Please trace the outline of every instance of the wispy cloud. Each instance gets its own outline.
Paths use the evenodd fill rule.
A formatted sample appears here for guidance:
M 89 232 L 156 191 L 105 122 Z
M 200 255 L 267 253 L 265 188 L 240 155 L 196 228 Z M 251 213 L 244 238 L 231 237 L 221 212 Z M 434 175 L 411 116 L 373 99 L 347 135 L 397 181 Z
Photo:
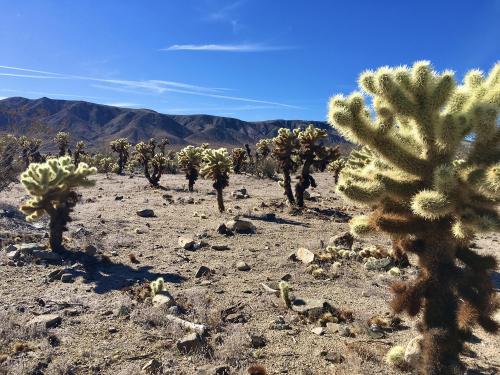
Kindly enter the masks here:
M 180 107 L 166 108 L 161 111 L 168 113 L 205 113 L 209 112 L 230 111 L 247 111 L 267 109 L 271 109 L 276 108 L 276 106 L 268 105 L 244 105 L 240 106 L 233 106 L 211 107 Z
M 185 83 L 161 80 L 144 80 L 140 81 L 134 80 L 112 79 L 107 79 L 59 73 L 42 71 L 24 68 L 0 65 L 0 69 L 19 71 L 30 73 L 36 72 L 46 79 L 68 79 L 94 82 L 93 86 L 118 91 L 123 90 L 134 91 L 161 94 L 168 92 L 230 100 L 237 101 L 270 105 L 282 107 L 299 109 L 300 107 L 279 102 L 236 96 L 225 95 L 227 89 L 207 87 Z M 0 73 L 1 74 L 7 75 L 19 78 L 35 78 L 30 74 L 4 73 Z
M 259 44 L 248 44 L 243 44 L 175 44 L 165 48 L 159 50 L 164 51 L 206 51 L 229 52 L 259 52 L 274 51 L 287 50 L 294 49 L 294 47 L 286 46 L 278 46 Z
M 136 103 L 122 102 L 112 102 L 108 103 L 104 103 L 104 105 L 112 106 L 117 107 L 132 108 L 140 106 L 140 105 Z

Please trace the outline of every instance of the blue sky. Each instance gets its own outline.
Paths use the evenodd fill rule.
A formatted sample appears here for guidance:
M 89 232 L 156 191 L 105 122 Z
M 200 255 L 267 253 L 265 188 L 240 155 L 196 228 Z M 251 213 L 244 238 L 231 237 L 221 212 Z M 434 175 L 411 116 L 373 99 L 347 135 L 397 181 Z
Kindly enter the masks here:
M 347 93 L 356 89 L 356 79 L 361 71 L 379 66 L 409 64 L 416 60 L 430 60 L 437 70 L 453 69 L 460 79 L 469 68 L 489 69 L 500 57 L 500 0 L 454 1 L 351 0 L 347 1 L 323 0 L 150 0 L 146 1 L 120 0 L 0 0 L 0 97 L 19 96 L 34 98 L 45 96 L 53 98 L 83 100 L 113 105 L 153 109 L 163 113 L 189 114 L 202 113 L 256 120 L 277 118 L 319 120 L 325 119 L 328 97 L 339 92 Z

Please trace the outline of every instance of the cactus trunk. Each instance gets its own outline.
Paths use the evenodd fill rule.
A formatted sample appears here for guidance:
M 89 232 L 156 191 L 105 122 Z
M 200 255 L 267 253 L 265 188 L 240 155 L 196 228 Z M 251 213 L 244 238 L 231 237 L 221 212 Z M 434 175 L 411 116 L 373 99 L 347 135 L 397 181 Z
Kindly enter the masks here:
M 311 160 L 306 160 L 303 165 L 300 176 L 299 175 L 299 180 L 295 186 L 295 194 L 296 202 L 298 207 L 304 207 L 304 193 L 311 184 L 310 168 L 312 164 Z
M 223 192 L 222 188 L 216 188 L 217 199 L 218 207 L 218 208 L 220 212 L 224 212 L 225 210 L 225 208 L 223 200 Z
M 50 222 L 49 226 L 50 230 L 49 239 L 50 248 L 57 253 L 61 253 L 64 249 L 62 242 L 63 232 L 65 228 L 69 215 L 68 211 L 66 207 L 61 207 L 53 211 L 55 212 L 50 215 Z
M 295 203 L 295 199 L 293 193 L 293 191 L 291 185 L 291 179 L 290 170 L 283 168 L 283 181 L 285 193 L 286 196 L 290 205 L 294 205 Z

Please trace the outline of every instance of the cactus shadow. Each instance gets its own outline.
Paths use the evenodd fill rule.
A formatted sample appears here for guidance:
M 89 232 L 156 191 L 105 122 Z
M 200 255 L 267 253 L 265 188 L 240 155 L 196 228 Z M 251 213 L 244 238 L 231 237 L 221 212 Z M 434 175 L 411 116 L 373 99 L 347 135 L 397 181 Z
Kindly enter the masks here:
M 94 292 L 98 294 L 104 294 L 116 290 L 121 290 L 138 282 L 152 281 L 162 276 L 166 283 L 179 284 L 188 279 L 176 273 L 160 273 L 151 271 L 153 267 L 145 265 L 135 268 L 123 263 L 114 263 L 107 259 L 89 255 L 82 252 L 66 251 L 62 258 L 76 261 L 82 265 L 80 269 L 70 270 L 74 277 L 82 276 L 84 283 L 94 284 Z
M 289 219 L 280 218 L 278 217 L 273 213 L 268 213 L 260 215 L 252 214 L 253 213 L 248 213 L 243 215 L 243 217 L 254 220 L 258 220 L 277 224 L 283 224 L 299 226 L 306 227 L 310 227 L 310 225 L 309 224 Z
M 321 216 L 335 219 L 338 222 L 348 222 L 352 217 L 352 216 L 346 213 L 339 210 L 331 209 L 325 208 L 327 209 L 325 209 L 314 207 L 315 208 L 310 208 L 310 212 L 312 212 Z

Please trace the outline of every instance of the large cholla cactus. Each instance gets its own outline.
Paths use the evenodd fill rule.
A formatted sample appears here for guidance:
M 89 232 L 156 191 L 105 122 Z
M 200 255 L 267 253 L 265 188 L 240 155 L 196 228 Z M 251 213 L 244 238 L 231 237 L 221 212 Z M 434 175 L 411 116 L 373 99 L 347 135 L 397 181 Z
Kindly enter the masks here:
M 231 157 L 232 155 L 233 172 L 237 174 L 241 173 L 242 170 L 246 164 L 246 151 L 242 148 L 233 148 Z
M 417 254 L 422 271 L 413 282 L 395 284 L 393 307 L 396 312 L 405 311 L 414 317 L 423 309 L 421 328 L 424 338 L 421 372 L 425 374 L 458 374 L 459 356 L 466 333 L 477 323 L 490 333 L 498 332 L 498 324 L 490 317 L 498 307 L 489 274 L 497 266 L 494 256 L 480 256 L 469 248 L 474 233 L 500 230 L 500 219 L 497 209 L 500 198 L 500 130 L 497 123 L 500 110 L 500 64 L 496 65 L 487 77 L 477 70 L 470 71 L 465 77 L 463 85 L 457 86 L 452 72 L 436 73 L 427 62 L 417 62 L 412 67 L 388 68 L 365 72 L 360 77 L 359 82 L 364 91 L 373 97 L 375 116 L 373 118 L 360 93 L 354 93 L 348 97 L 336 96 L 330 100 L 329 121 L 340 133 L 353 142 L 367 147 L 352 155 L 340 176 L 338 190 L 350 199 L 376 208 L 369 217 L 358 217 L 352 220 L 351 229 L 357 235 L 377 230 L 399 239 L 403 250 Z M 463 151 L 465 139 L 470 135 L 470 148 L 461 161 L 456 156 Z
M 65 132 L 58 132 L 54 138 L 54 142 L 58 145 L 59 151 L 59 157 L 64 156 L 68 153 L 69 137 L 69 133 Z
M 345 166 L 346 164 L 346 159 L 344 158 L 340 158 L 336 160 L 335 160 L 328 164 L 327 169 L 328 171 L 333 173 L 334 177 L 334 181 L 337 186 L 340 174 L 340 173 Z
M 86 152 L 84 151 L 85 145 L 86 144 L 82 141 L 80 141 L 76 143 L 75 148 L 73 155 L 74 164 L 77 166 L 78 166 L 81 160 L 83 154 L 84 156 Z
M 200 171 L 201 176 L 205 178 L 209 178 L 214 182 L 212 187 L 216 190 L 218 207 L 220 212 L 225 212 L 222 190 L 229 185 L 229 174 L 232 167 L 232 163 L 227 151 L 224 147 L 219 149 L 206 149 L 203 153 L 203 158 L 204 164 Z
M 294 156 L 297 151 L 298 145 L 298 140 L 295 132 L 293 132 L 289 129 L 285 128 L 278 129 L 278 135 L 272 139 L 274 146 L 272 152 L 272 156 L 277 162 L 283 174 L 283 185 L 287 199 L 290 205 L 295 205 L 295 200 L 291 184 L 291 174 L 295 166 Z
M 118 154 L 118 166 L 117 173 L 122 175 L 125 165 L 127 164 L 129 157 L 129 149 L 131 145 L 126 138 L 120 138 L 111 142 L 110 145 L 112 151 Z
M 62 243 L 62 237 L 63 231 L 67 230 L 66 225 L 71 221 L 70 214 L 77 201 L 77 195 L 74 189 L 79 186 L 92 186 L 95 182 L 87 179 L 88 176 L 96 172 L 96 168 L 90 168 L 83 162 L 77 167 L 73 164 L 70 157 L 61 157 L 56 159 L 52 159 L 44 163 L 32 163 L 26 171 L 21 174 L 21 182 L 32 197 L 21 206 L 21 210 L 27 215 L 27 221 L 37 220 L 46 213 L 50 216 L 50 246 L 53 251 L 60 252 L 64 249 Z
M 311 175 L 311 167 L 316 166 L 319 170 L 324 170 L 328 163 L 338 158 L 339 154 L 338 147 L 325 147 L 321 142 L 322 139 L 326 138 L 328 134 L 325 130 L 317 128 L 310 124 L 305 130 L 295 129 L 294 132 L 298 140 L 298 154 L 302 161 L 302 166 L 299 180 L 295 186 L 295 196 L 298 207 L 304 207 L 304 192 L 311 186 L 316 187 L 315 179 Z
M 138 161 L 142 164 L 144 168 L 144 172 L 145 176 L 151 185 L 155 187 L 159 187 L 159 182 L 166 164 L 166 159 L 163 155 L 159 154 L 155 154 L 156 143 L 154 139 L 151 139 L 148 143 L 142 142 L 138 143 L 135 147 L 135 156 Z
M 271 139 L 262 139 L 257 142 L 256 147 L 256 155 L 257 159 L 264 159 L 268 157 L 271 152 L 271 148 L 270 148 L 272 141 Z
M 177 155 L 179 166 L 184 173 L 188 182 L 188 188 L 191 193 L 194 189 L 195 182 L 198 178 L 200 166 L 202 162 L 202 158 L 203 150 L 201 147 L 197 147 L 189 145 L 180 151 Z

